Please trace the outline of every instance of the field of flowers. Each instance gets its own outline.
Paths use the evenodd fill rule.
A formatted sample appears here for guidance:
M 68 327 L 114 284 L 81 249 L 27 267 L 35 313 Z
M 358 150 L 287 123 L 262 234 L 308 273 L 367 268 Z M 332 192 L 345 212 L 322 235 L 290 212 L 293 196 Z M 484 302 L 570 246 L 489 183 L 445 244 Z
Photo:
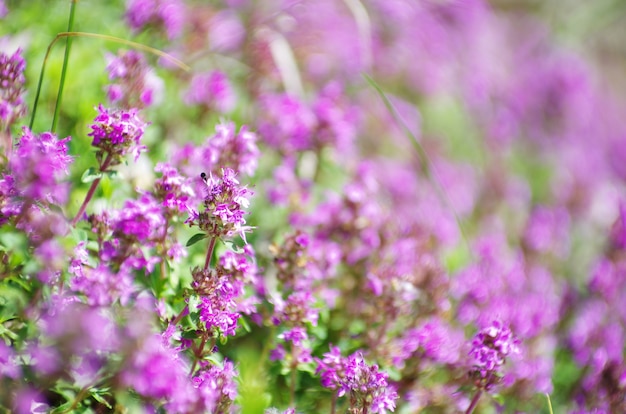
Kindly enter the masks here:
M 626 413 L 626 51 L 626 4 L 620 1 L 447 0 L 0 0 L 0 413 L 129 413 L 356 414 L 379 413 Z

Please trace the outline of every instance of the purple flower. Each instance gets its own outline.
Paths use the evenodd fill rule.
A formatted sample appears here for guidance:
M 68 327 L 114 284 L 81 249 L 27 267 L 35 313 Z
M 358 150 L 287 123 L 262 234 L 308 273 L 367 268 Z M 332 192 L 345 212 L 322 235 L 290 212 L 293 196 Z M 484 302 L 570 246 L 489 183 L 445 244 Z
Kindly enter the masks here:
M 315 115 L 306 105 L 295 98 L 288 95 L 266 95 L 262 101 L 263 112 L 260 119 L 258 131 L 266 143 L 272 147 L 280 150 L 286 154 L 306 150 L 312 148 L 312 133 L 316 125 L 316 119 Z
M 499 321 L 494 321 L 491 325 L 478 332 L 472 342 L 472 347 L 469 353 L 473 359 L 473 367 L 470 372 L 470 376 L 474 381 L 476 386 L 482 389 L 489 390 L 499 382 L 501 378 L 501 368 L 509 355 L 518 354 L 520 353 L 519 345 L 520 341 L 514 337 L 510 330 Z
M 315 303 L 315 299 L 310 291 L 300 291 L 291 294 L 285 301 L 279 298 L 275 298 L 274 320 L 276 324 L 281 323 L 285 323 L 289 326 L 298 326 L 306 323 L 310 323 L 315 326 L 318 322 L 319 310 L 313 307 Z
M 135 390 L 140 395 L 165 402 L 169 412 L 187 412 L 193 405 L 197 397 L 191 381 L 187 378 L 188 368 L 175 351 L 164 346 L 158 336 L 154 335 L 145 339 L 141 345 L 123 366 L 120 378 L 122 384 Z
M 71 139 L 70 137 L 60 140 L 54 134 L 47 132 L 35 136 L 28 128 L 24 127 L 14 155 L 9 162 L 10 168 L 13 172 L 16 186 L 24 196 L 37 200 L 61 203 L 65 202 L 67 187 L 57 183 L 60 176 L 67 174 L 69 165 L 72 161 L 72 157 L 67 154 L 67 142 Z
M 190 208 L 189 203 L 196 195 L 189 179 L 184 177 L 179 174 L 177 169 L 173 167 L 168 163 L 159 163 L 155 168 L 155 172 L 159 172 L 163 175 L 155 181 L 155 194 L 156 198 L 162 201 L 162 205 L 167 209 L 168 213 L 173 216 L 183 212 L 187 212 Z
M 210 175 L 206 178 L 206 194 L 204 198 L 204 211 L 190 210 L 190 217 L 185 222 L 191 226 L 197 225 L 200 229 L 212 237 L 231 237 L 238 233 L 245 240 L 245 232 L 250 231 L 251 227 L 245 225 L 244 209 L 248 208 L 251 191 L 240 185 L 236 178 L 235 172 L 228 167 L 221 171 L 221 178 Z
M 327 388 L 337 390 L 337 397 L 349 395 L 352 408 L 358 408 L 364 411 L 369 408 L 371 413 L 383 413 L 395 410 L 395 402 L 398 396 L 393 387 L 388 384 L 387 374 L 380 372 L 377 365 L 369 365 L 365 362 L 361 353 L 357 352 L 346 358 L 342 357 L 339 348 L 331 346 L 330 352 L 325 354 L 322 360 L 316 359 L 318 366 L 316 372 L 321 375 L 322 385 Z
M 256 278 L 256 266 L 249 261 L 247 252 L 239 253 L 227 251 L 219 260 L 215 269 L 201 269 L 197 268 L 192 271 L 193 280 L 192 287 L 199 298 L 197 306 L 200 320 L 204 323 L 207 331 L 218 330 L 223 336 L 235 336 L 238 320 L 241 316 L 240 311 L 240 304 L 244 297 L 244 287 Z
M 142 29 L 149 24 L 160 28 L 164 28 L 169 39 L 172 40 L 180 35 L 184 27 L 186 10 L 184 3 L 180 0 L 127 0 L 126 15 L 129 24 L 133 30 L 137 31 Z
M 120 51 L 117 57 L 112 55 L 107 56 L 108 61 L 107 70 L 109 73 L 109 79 L 116 82 L 108 86 L 108 96 L 110 101 L 114 103 L 120 101 L 119 105 L 125 109 L 136 108 L 143 108 L 152 104 L 156 94 L 160 93 L 162 88 L 162 82 L 151 71 L 143 56 L 138 52 L 132 51 Z
M 25 114 L 26 108 L 23 98 L 25 79 L 24 72 L 26 63 L 22 56 L 22 50 L 19 49 L 11 55 L 0 52 L 0 125 L 1 129 L 8 129 L 14 122 Z M 0 18 L 3 17 L 3 12 L 6 13 L 6 8 L 3 3 L 0 3 Z
M 192 380 L 194 386 L 198 391 L 206 412 L 224 413 L 228 413 L 232 412 L 232 406 L 237 396 L 237 383 L 236 381 L 237 373 L 232 362 L 225 360 L 222 367 L 210 364 L 206 367 L 201 369 Z
M 3 341 L 0 341 L 0 377 L 7 377 L 15 380 L 19 377 L 20 373 L 20 369 L 16 359 L 15 353 L 12 347 L 5 345 Z
M 215 126 L 216 133 L 208 139 L 206 146 L 209 151 L 212 169 L 227 167 L 250 176 L 254 175 L 257 166 L 260 153 L 256 143 L 257 139 L 256 134 L 248 130 L 247 126 L 242 126 L 237 133 L 234 122 L 223 122 Z
M 120 164 L 120 158 L 130 152 L 134 155 L 136 161 L 140 154 L 148 148 L 139 142 L 143 136 L 146 125 L 139 117 L 137 109 L 122 110 L 108 109 L 99 104 L 97 109 L 99 113 L 94 120 L 94 123 L 90 125 L 92 131 L 87 135 L 93 137 L 92 145 L 99 149 L 97 155 L 100 156 L 107 154 L 113 157 L 112 161 L 109 165 Z
M 226 75 L 219 71 L 195 74 L 191 79 L 189 88 L 185 95 L 185 102 L 189 105 L 201 105 L 210 110 L 214 110 L 220 113 L 227 113 L 233 111 L 236 101 L 236 97 Z
M 74 276 L 70 281 L 70 286 L 73 291 L 84 295 L 88 304 L 94 306 L 105 306 L 110 305 L 119 300 L 121 304 L 127 304 L 132 295 L 136 290 L 133 284 L 133 278 L 125 269 L 121 269 L 117 274 L 112 272 L 102 264 L 96 268 L 91 268 L 84 266 L 77 268 L 75 263 L 73 268 Z

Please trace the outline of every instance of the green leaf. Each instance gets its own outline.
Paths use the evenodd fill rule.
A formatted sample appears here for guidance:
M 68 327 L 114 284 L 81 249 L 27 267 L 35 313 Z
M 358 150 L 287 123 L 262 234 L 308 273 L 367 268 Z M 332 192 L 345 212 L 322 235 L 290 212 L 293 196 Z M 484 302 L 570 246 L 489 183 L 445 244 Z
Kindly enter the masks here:
M 101 404 L 105 405 L 107 408 L 111 409 L 112 407 L 107 400 L 100 395 L 97 390 L 91 390 L 91 395 L 95 400 Z
M 89 183 L 93 181 L 102 177 L 102 173 L 98 171 L 94 167 L 90 167 L 82 174 L 81 178 L 81 182 L 85 183 Z
M 108 170 L 110 171 L 106 171 L 102 174 L 105 174 L 109 179 L 114 180 L 115 180 L 123 178 L 122 174 L 115 170 Z
M 189 247 L 204 239 L 208 237 L 207 234 L 203 233 L 200 233 L 196 234 L 189 239 L 186 244 L 186 247 Z

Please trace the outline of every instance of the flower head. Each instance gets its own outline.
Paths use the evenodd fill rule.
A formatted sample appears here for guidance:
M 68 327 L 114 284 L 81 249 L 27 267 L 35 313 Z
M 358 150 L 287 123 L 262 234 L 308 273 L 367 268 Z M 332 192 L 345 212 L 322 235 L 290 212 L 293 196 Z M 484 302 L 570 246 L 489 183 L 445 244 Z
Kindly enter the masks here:
M 107 70 L 109 74 L 109 79 L 116 82 L 108 86 L 108 96 L 111 102 L 116 102 L 124 108 L 142 108 L 151 105 L 162 87 L 162 81 L 151 71 L 142 54 L 135 51 L 124 51 L 115 56 L 108 57 L 108 61 Z
M 505 326 L 499 321 L 495 321 L 489 326 L 481 330 L 474 338 L 472 342 L 472 347 L 469 354 L 473 357 L 474 364 L 470 374 L 478 387 L 486 390 L 490 389 L 500 381 L 501 367 L 504 364 L 507 356 L 519 353 L 519 340 L 514 337 L 509 328 Z
M 93 137 L 92 145 L 100 150 L 99 154 L 107 153 L 114 157 L 114 163 L 120 163 L 120 158 L 130 152 L 133 153 L 135 160 L 138 158 L 140 153 L 148 149 L 145 145 L 141 145 L 140 141 L 143 136 L 146 125 L 139 117 L 137 109 L 123 110 L 108 109 L 99 104 L 97 109 L 99 113 L 94 120 L 90 127 L 93 130 L 87 135 Z
M 0 125 L 9 126 L 19 118 L 24 115 L 26 109 L 23 98 L 25 79 L 24 72 L 26 64 L 21 54 L 23 52 L 19 49 L 11 55 L 0 52 Z M 2 15 L 2 10 L 4 5 L 0 2 L 0 18 Z
M 200 212 L 192 210 L 186 223 L 191 226 L 196 225 L 212 237 L 231 237 L 237 233 L 245 240 L 245 233 L 252 228 L 245 225 L 245 210 L 249 205 L 249 196 L 253 193 L 244 186 L 240 186 L 235 173 L 232 169 L 226 168 L 221 170 L 221 177 L 208 176 L 203 173 L 203 177 L 206 181 L 206 194 L 204 198 L 204 210 Z

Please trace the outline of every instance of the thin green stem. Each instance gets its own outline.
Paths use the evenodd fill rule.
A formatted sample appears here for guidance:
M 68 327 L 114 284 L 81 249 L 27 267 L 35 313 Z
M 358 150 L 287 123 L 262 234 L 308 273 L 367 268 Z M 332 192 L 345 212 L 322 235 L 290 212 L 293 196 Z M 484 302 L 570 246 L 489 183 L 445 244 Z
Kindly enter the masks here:
M 466 411 L 465 414 L 471 414 L 476 407 L 481 396 L 482 392 L 483 391 L 479 389 L 471 401 L 470 405 Z
M 550 414 L 554 414 L 551 402 L 550 395 L 546 393 L 546 395 L 545 393 L 547 399 L 549 411 Z
M 473 254 L 469 244 L 465 229 L 462 222 L 450 200 L 447 193 L 440 180 L 438 180 L 437 174 L 433 164 L 424 147 L 422 146 L 417 137 L 413 132 L 406 124 L 391 101 L 381 87 L 375 82 L 373 78 L 366 74 L 362 74 L 370 86 L 374 88 L 398 126 L 403 130 L 408 137 L 416 151 L 423 174 L 432 184 L 439 198 L 450 210 L 454 216 L 456 222 L 462 238 L 469 253 L 472 257 Z
M 63 93 L 69 58 L 72 41 L 72 37 L 68 37 L 66 40 L 66 44 L 63 63 L 60 80 L 55 107 L 55 109 L 52 123 L 51 132 L 55 133 L 58 122 Z M 74 24 L 74 21 L 76 6 L 78 0 L 72 0 L 71 2 L 70 13 L 67 32 L 72 32 Z
M 101 179 L 100 177 L 95 179 L 92 183 L 90 188 L 79 210 L 74 218 L 71 223 L 71 227 L 75 227 L 77 223 L 80 219 L 84 213 L 88 204 L 92 198 L 99 183 Z M 112 155 L 108 154 L 100 168 L 100 172 L 103 173 L 107 170 L 112 160 Z

